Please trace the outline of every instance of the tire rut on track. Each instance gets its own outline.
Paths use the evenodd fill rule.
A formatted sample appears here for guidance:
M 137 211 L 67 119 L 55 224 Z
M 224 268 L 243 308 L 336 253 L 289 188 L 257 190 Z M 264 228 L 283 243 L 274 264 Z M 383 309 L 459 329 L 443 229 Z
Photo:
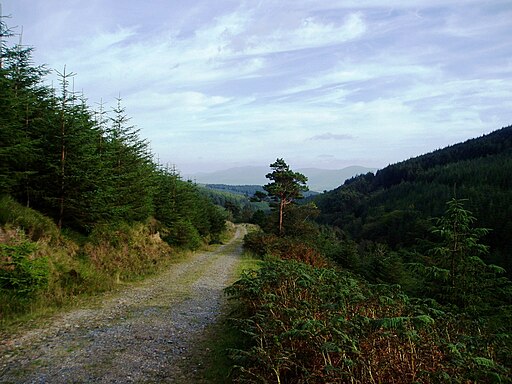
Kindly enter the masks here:
M 0 383 L 201 383 L 201 367 L 195 364 L 206 351 L 199 350 L 205 328 L 216 321 L 224 303 L 223 289 L 232 282 L 242 249 L 242 239 L 247 230 L 242 224 L 231 241 L 212 252 L 197 253 L 163 273 L 114 295 L 109 295 L 98 308 L 82 308 L 57 316 L 46 326 L 13 337 L 0 343 Z

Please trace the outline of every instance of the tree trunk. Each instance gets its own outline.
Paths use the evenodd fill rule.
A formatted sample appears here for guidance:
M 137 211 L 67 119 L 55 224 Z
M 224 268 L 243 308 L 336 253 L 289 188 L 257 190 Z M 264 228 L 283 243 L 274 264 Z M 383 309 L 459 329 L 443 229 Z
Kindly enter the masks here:
M 61 154 L 60 185 L 59 211 L 58 229 L 62 228 L 64 212 L 65 188 L 65 162 L 66 158 L 65 135 L 65 129 L 64 116 L 62 116 L 61 135 Z
M 285 199 L 283 198 L 282 197 L 280 201 L 279 218 L 279 235 L 282 235 L 283 233 L 283 215 L 285 204 Z

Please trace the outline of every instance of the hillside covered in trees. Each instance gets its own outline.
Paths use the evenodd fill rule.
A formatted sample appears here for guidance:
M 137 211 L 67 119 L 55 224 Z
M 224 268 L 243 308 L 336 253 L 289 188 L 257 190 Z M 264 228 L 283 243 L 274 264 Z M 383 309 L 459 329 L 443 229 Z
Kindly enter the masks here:
M 499 265 L 512 273 L 512 239 L 509 235 L 512 230 L 512 178 L 512 127 L 510 126 L 480 137 L 386 167 L 375 174 L 370 173 L 349 179 L 339 188 L 319 196 L 315 200 L 321 212 L 317 222 L 335 226 L 357 241 L 363 240 L 386 244 L 393 249 L 415 248 L 429 240 L 428 229 L 431 225 L 430 218 L 441 216 L 445 209 L 445 202 L 452 198 L 467 199 L 466 208 L 474 214 L 479 226 L 490 229 L 484 240 L 491 248 L 485 260 Z

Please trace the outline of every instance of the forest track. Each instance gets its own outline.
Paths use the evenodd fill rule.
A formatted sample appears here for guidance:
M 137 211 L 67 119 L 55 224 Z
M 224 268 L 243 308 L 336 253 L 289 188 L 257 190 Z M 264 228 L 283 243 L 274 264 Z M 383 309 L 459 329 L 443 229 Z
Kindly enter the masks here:
M 105 300 L 95 307 L 78 309 L 56 316 L 46 326 L 14 335 L 0 342 L 0 383 L 202 383 L 202 368 L 199 363 L 208 351 L 201 347 L 206 328 L 218 319 L 225 301 L 223 289 L 235 280 L 235 273 L 242 251 L 242 240 L 246 230 L 245 225 L 239 225 L 233 238 L 226 244 L 211 252 L 198 252 L 159 275 L 148 279 L 119 293 L 106 295 Z

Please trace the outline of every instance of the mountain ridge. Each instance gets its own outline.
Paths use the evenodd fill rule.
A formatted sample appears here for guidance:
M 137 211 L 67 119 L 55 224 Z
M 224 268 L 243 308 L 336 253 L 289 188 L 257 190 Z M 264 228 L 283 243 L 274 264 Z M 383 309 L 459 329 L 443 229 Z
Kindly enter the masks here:
M 200 172 L 183 176 L 186 178 L 202 184 L 250 185 L 264 185 L 270 181 L 264 176 L 272 171 L 268 166 L 243 166 L 241 167 L 234 167 L 222 170 L 211 172 Z M 365 174 L 369 172 L 376 172 L 378 168 L 372 168 L 354 165 L 339 169 L 326 169 L 310 167 L 306 168 L 299 168 L 293 171 L 299 172 L 308 177 L 308 186 L 311 191 L 321 192 L 336 188 L 343 184 L 345 180 L 360 174 Z

